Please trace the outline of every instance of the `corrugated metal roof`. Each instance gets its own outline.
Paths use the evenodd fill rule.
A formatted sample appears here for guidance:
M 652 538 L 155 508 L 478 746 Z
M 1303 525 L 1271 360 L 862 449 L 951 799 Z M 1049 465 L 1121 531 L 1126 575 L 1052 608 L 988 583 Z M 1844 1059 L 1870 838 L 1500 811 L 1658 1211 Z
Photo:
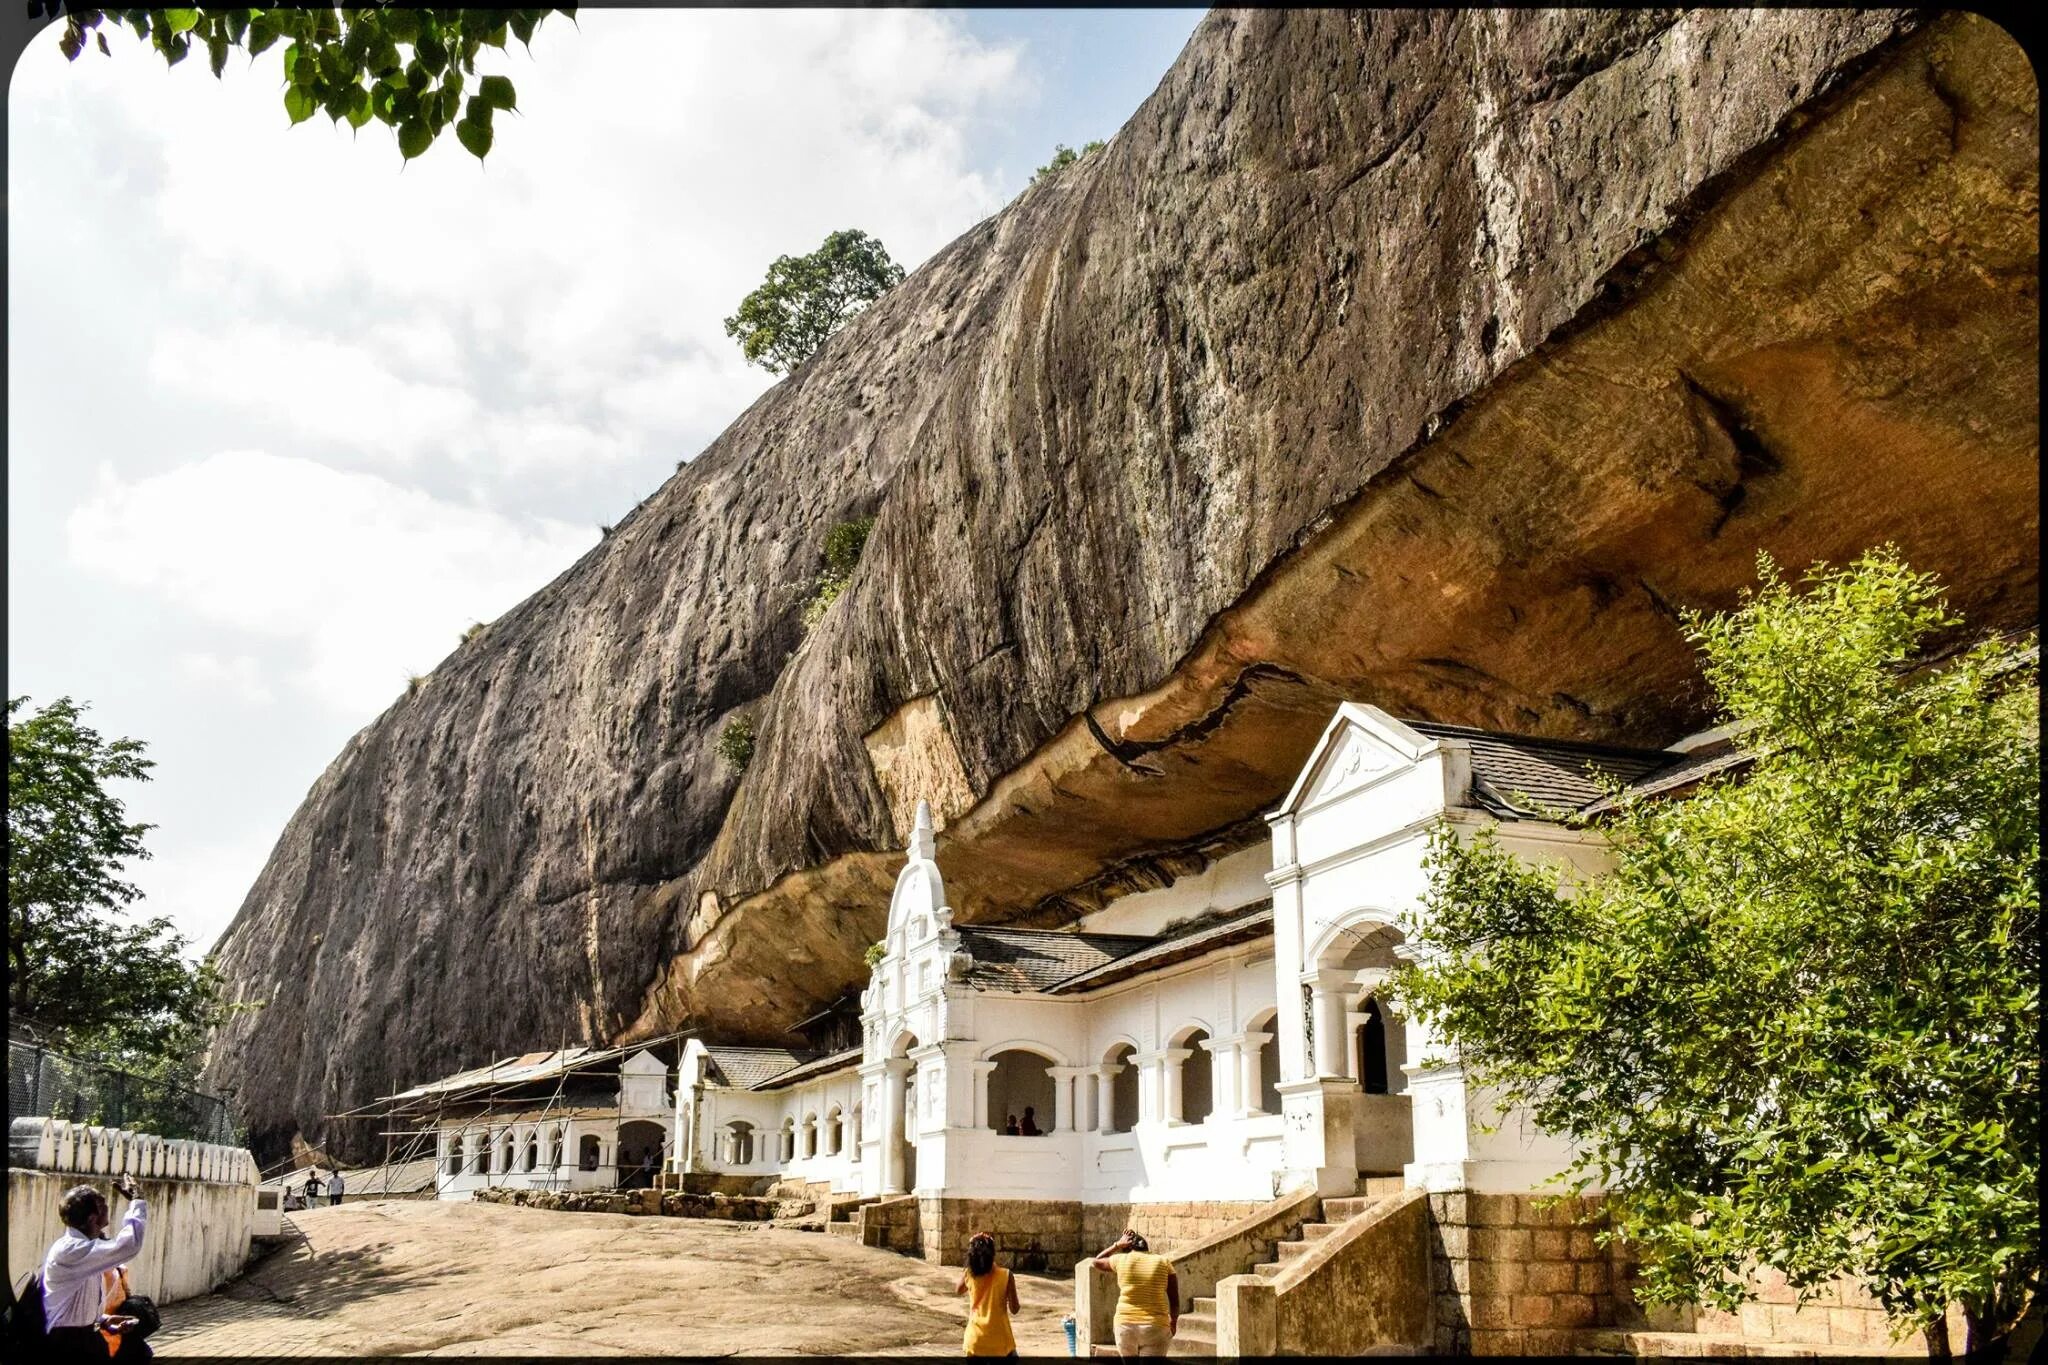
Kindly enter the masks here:
M 996 927 L 954 926 L 972 962 L 965 980 L 971 988 L 1014 993 L 1044 991 L 1071 977 L 1143 949 L 1157 940 L 1144 936 L 1093 934 Z
M 1682 760 L 1673 752 L 1546 739 L 1422 721 L 1404 720 L 1406 726 L 1429 737 L 1462 741 L 1469 746 L 1474 773 L 1474 797 L 1482 807 L 1507 818 L 1539 817 L 1551 811 L 1577 811 L 1606 795 L 1600 779 L 1605 778 L 1632 785 Z

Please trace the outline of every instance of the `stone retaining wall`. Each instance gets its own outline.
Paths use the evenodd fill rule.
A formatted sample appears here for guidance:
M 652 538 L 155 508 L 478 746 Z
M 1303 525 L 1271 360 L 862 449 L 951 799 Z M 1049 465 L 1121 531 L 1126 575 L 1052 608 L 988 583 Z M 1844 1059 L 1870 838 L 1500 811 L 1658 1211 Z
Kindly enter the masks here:
M 587 1191 L 577 1192 L 489 1188 L 472 1192 L 474 1201 L 567 1212 L 588 1212 L 766 1222 L 779 1218 L 799 1217 L 812 1212 L 814 1206 L 807 1201 L 642 1189 L 621 1191 Z
M 1092 1255 L 1117 1239 L 1125 1228 L 1134 1227 L 1145 1236 L 1154 1252 L 1168 1256 L 1221 1234 L 1236 1223 L 1265 1211 L 1268 1201 L 1195 1201 L 1174 1203 L 1092 1204 L 1082 1205 L 1081 1252 Z
M 1644 1309 L 1633 1296 L 1637 1267 L 1623 1245 L 1600 1246 L 1605 1217 L 1601 1198 L 1456 1192 L 1429 1195 L 1433 1226 L 1434 1346 L 1437 1352 L 1482 1355 L 1565 1355 L 1575 1350 L 1579 1331 L 1598 1328 L 1689 1333 L 1754 1342 L 1865 1350 L 1894 1344 L 1882 1310 L 1851 1281 L 1830 1283 L 1801 1308 L 1796 1293 L 1775 1270 L 1755 1272 L 1760 1298 L 1733 1313 L 1687 1307 Z

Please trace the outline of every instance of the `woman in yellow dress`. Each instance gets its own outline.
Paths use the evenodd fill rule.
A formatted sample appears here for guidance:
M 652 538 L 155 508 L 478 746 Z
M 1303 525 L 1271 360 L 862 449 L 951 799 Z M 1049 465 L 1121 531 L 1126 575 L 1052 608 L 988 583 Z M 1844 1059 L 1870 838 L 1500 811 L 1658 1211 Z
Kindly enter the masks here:
M 1017 1357 L 1010 1316 L 1021 1308 L 1011 1271 L 995 1265 L 996 1243 L 990 1233 L 978 1232 L 969 1241 L 966 1266 L 955 1293 L 971 1295 L 963 1346 L 967 1355 Z

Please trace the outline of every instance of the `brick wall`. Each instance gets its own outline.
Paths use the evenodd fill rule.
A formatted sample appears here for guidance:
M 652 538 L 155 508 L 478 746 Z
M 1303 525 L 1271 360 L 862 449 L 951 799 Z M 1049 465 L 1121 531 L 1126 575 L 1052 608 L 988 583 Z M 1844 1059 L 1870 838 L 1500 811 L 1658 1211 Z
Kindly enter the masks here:
M 1174 1203 L 1114 1204 L 1082 1205 L 1082 1253 L 1091 1255 L 1115 1241 L 1127 1227 L 1134 1227 L 1145 1236 L 1154 1252 L 1166 1256 L 1218 1234 L 1237 1221 L 1260 1213 L 1267 1205 L 1265 1201 L 1202 1201 Z
M 1895 1345 L 1882 1310 L 1851 1281 L 1828 1284 L 1803 1307 L 1781 1273 L 1767 1269 L 1754 1273 L 1759 1298 L 1733 1314 L 1689 1307 L 1644 1309 L 1633 1296 L 1637 1268 L 1624 1245 L 1600 1246 L 1597 1235 L 1604 1224 L 1600 1199 L 1459 1192 L 1431 1195 L 1436 1351 L 1498 1355 L 1572 1354 L 1586 1329 L 1691 1333 L 1744 1341 L 1864 1350 Z M 1896 1345 L 1924 1344 L 1924 1333 Z

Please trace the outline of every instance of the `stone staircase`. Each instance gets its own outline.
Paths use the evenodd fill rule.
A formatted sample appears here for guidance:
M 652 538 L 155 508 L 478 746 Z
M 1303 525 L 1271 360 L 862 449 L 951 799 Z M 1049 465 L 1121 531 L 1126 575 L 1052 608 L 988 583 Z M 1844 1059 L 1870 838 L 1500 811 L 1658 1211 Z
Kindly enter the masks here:
M 863 1207 L 879 1202 L 879 1196 L 868 1196 L 855 1199 L 833 1202 L 828 1207 L 828 1217 L 822 1228 L 829 1235 L 858 1241 L 861 1232 L 857 1214 Z
M 1280 1274 L 1294 1259 L 1306 1253 L 1314 1243 L 1335 1233 L 1342 1225 L 1368 1211 L 1384 1199 L 1400 1194 L 1405 1187 L 1400 1174 L 1361 1175 L 1360 1195 L 1322 1200 L 1322 1221 L 1304 1224 L 1299 1238 L 1278 1243 L 1271 1259 L 1251 1267 L 1249 1271 L 1269 1278 Z M 1216 1350 L 1216 1298 L 1210 1296 L 1195 1297 L 1192 1310 L 1183 1314 L 1169 1354 L 1181 1357 L 1214 1357 Z

